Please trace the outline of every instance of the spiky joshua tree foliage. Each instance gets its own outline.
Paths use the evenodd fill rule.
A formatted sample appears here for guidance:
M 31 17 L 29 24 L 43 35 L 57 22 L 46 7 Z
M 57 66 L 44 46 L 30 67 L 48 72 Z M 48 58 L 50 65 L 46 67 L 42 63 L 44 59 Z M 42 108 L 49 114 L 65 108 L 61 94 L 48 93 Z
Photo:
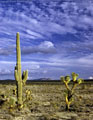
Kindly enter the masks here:
M 79 75 L 73 72 L 72 71 L 71 77 L 72 75 L 72 83 L 73 81 L 72 86 L 70 89 L 69 84 L 71 81 L 70 76 L 68 75 L 64 77 L 65 76 L 61 76 L 61 81 L 64 82 L 65 86 L 67 90 L 66 91 L 65 102 L 66 100 L 66 110 L 69 110 L 70 108 L 70 104 L 71 104 L 73 100 L 73 96 L 75 92 L 74 91 L 77 85 L 81 84 L 83 80 L 82 78 L 78 78 L 77 80 L 77 78 Z
M 20 109 L 24 106 L 23 105 L 22 93 L 23 95 L 22 91 L 23 85 L 25 85 L 28 75 L 28 71 L 27 70 L 22 72 L 24 73 L 21 75 L 21 55 L 20 42 L 20 38 L 19 33 L 17 33 L 16 38 L 16 60 L 15 73 L 15 77 L 17 88 L 17 99 L 18 109 Z

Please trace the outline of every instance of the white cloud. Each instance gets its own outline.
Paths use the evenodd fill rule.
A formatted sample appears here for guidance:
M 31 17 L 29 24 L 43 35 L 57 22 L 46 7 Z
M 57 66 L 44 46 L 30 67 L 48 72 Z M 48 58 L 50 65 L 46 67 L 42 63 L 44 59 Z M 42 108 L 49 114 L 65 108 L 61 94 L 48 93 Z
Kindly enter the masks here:
M 85 66 L 90 67 L 92 67 L 93 65 L 93 54 L 91 54 L 86 56 L 85 56 L 78 59 L 78 62 Z
M 53 48 L 54 46 L 55 45 L 51 42 L 49 41 L 46 41 L 42 42 L 39 46 L 39 48 Z
M 29 34 L 29 35 L 34 36 L 38 38 L 44 38 L 40 33 L 34 32 L 33 31 L 28 29 L 28 30 L 25 31 Z
M 93 79 L 92 75 L 91 77 L 90 75 L 89 79 Z
M 5 69 L 0 69 L 0 75 L 6 75 L 14 73 L 10 70 L 6 69 Z
M 47 54 L 50 53 L 56 53 L 56 49 L 53 43 L 49 41 L 43 41 L 45 42 L 41 42 L 39 45 L 33 46 L 29 46 L 27 47 L 23 46 L 22 49 L 22 54 L 29 54 L 34 53 L 38 53 L 38 52 Z M 13 52 L 16 56 L 15 51 L 16 46 L 12 44 L 13 45 L 8 46 L 4 48 L 3 48 L 1 44 L 0 53 L 0 55 L 6 56 L 11 55 L 13 55 Z M 1 42 L 2 43 L 3 45 L 3 42 Z M 10 42 L 9 40 L 8 42 Z
M 6 56 L 12 54 L 14 52 L 14 48 L 16 47 L 13 46 L 11 46 L 7 48 L 0 48 L 0 55 Z
M 28 4 L 31 4 L 31 7 L 29 8 L 24 4 L 22 8 L 25 9 L 21 12 L 19 9 L 16 11 L 13 10 L 13 6 L 9 7 L 6 13 L 5 12 L 4 8 L 1 7 L 0 9 L 1 17 L 0 15 L 1 22 L 0 26 L 1 25 L 3 33 L 5 33 L 11 36 L 12 35 L 14 36 L 16 32 L 20 31 L 19 32 L 23 35 L 20 37 L 26 37 L 29 39 L 37 39 L 39 38 L 44 39 L 47 35 L 47 37 L 51 37 L 51 35 L 55 33 L 59 34 L 63 34 L 70 33 L 75 34 L 78 32 L 75 28 L 75 27 L 80 28 L 87 29 L 90 27 L 87 25 L 92 25 L 92 20 L 93 18 L 88 16 L 87 14 L 85 15 L 83 15 L 83 14 L 85 7 L 87 11 L 92 10 L 91 8 L 91 4 L 87 3 L 88 4 L 84 4 L 84 2 L 81 3 L 81 7 L 80 4 L 77 2 L 64 2 L 58 5 L 59 1 L 49 1 L 49 4 L 46 3 L 48 2 L 41 3 L 43 2 L 39 1 L 42 6 L 44 9 L 39 7 L 39 5 L 37 6 L 32 0 L 32 2 Z M 3 18 L 3 13 L 5 13 L 5 15 Z M 33 15 L 36 15 L 34 19 Z M 62 9 L 64 12 L 64 13 L 61 11 Z M 8 28 L 9 31 L 7 31 L 7 27 Z M 20 2 L 20 6 L 22 6 L 21 4 Z M 82 11 L 82 15 L 81 13 L 80 11 Z M 90 9 L 89 7 L 90 5 Z M 6 27 L 4 27 L 5 25 Z M 57 8 L 59 9 L 56 9 Z
M 33 47 L 29 46 L 31 47 L 27 46 L 29 47 L 23 47 L 22 52 L 22 54 L 26 54 L 37 53 L 42 53 L 47 54 L 52 53 L 56 53 L 56 48 L 55 48 L 53 43 L 49 41 L 45 41 L 43 42 L 42 42 L 38 45 Z

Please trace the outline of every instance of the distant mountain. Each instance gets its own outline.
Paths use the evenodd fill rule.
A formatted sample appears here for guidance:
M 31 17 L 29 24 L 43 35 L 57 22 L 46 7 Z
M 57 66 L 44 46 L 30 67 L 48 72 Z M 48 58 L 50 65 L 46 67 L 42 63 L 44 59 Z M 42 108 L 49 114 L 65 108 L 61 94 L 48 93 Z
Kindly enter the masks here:
M 40 78 L 36 80 L 42 80 L 40 81 L 45 80 L 43 81 L 49 80 L 53 80 L 49 78 Z

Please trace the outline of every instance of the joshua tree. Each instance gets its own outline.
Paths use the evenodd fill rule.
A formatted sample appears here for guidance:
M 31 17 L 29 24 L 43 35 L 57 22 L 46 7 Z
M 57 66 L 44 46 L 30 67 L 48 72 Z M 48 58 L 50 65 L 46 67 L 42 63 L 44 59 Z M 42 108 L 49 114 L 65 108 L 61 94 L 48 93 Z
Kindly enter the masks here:
M 20 40 L 19 33 L 17 33 L 16 38 L 16 60 L 15 73 L 15 77 L 17 88 L 17 101 L 18 107 L 20 110 L 23 106 L 23 104 L 22 93 L 23 95 L 22 91 L 23 85 L 25 85 L 28 75 L 28 71 L 27 70 L 22 72 L 24 73 L 21 75 L 21 55 L 20 44 Z
M 66 103 L 66 110 L 69 110 L 70 104 L 71 104 L 73 100 L 74 90 L 76 87 L 78 85 L 82 83 L 83 79 L 79 78 L 78 80 L 77 78 L 79 75 L 73 72 L 72 73 L 72 80 L 73 84 L 71 89 L 69 86 L 70 85 L 68 85 L 71 80 L 69 75 L 65 76 L 66 77 L 62 76 L 61 79 L 61 81 L 64 82 L 65 85 L 67 89 L 66 94 L 66 99 L 65 97 Z

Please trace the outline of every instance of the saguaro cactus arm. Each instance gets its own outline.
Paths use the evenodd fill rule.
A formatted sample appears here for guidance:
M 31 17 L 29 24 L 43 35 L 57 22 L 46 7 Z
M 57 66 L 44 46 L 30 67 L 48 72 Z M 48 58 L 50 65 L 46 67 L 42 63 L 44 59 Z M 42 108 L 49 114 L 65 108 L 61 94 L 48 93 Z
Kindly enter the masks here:
M 23 72 L 22 76 L 23 84 L 24 85 L 25 85 L 28 77 L 28 70 L 24 71 Z
M 18 73 L 16 69 L 15 71 L 15 75 L 14 73 L 16 81 L 18 81 Z

